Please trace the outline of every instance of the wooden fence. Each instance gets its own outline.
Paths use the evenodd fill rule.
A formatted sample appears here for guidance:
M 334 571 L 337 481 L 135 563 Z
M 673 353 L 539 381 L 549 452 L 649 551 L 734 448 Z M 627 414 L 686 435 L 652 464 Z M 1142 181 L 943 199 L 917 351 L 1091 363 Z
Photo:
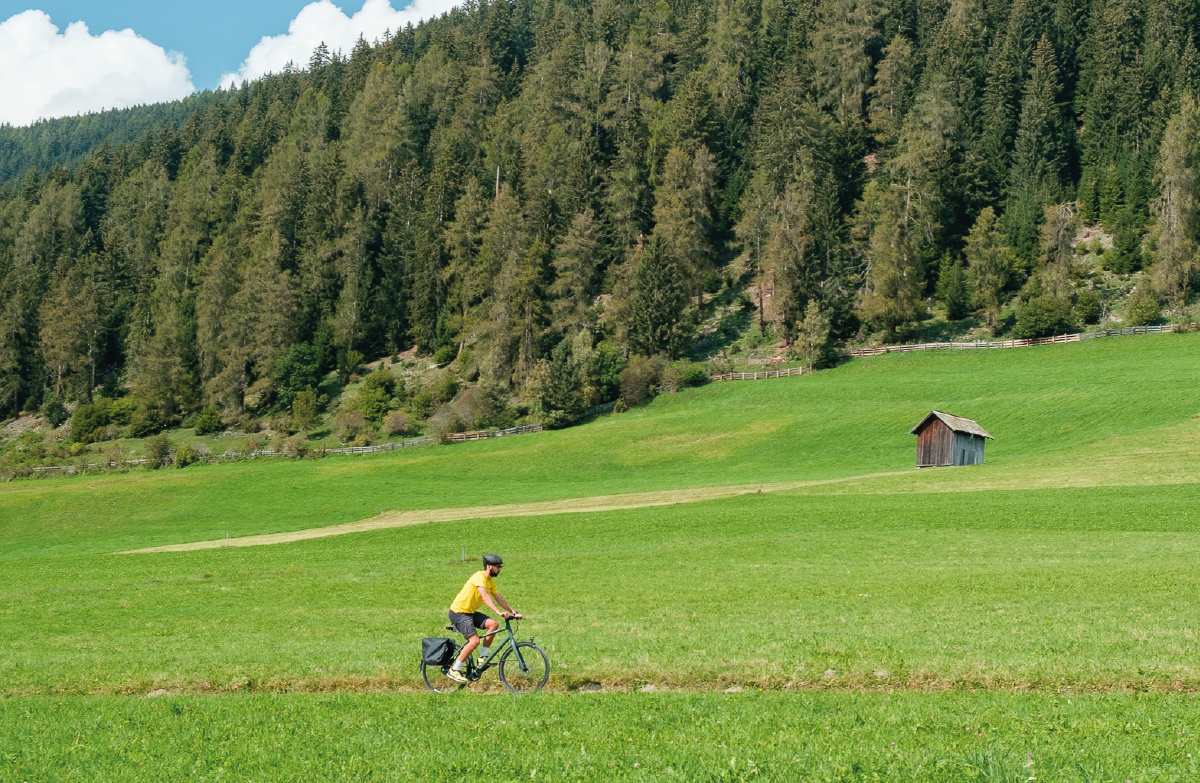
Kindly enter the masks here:
M 616 400 L 606 403 L 594 406 L 584 411 L 579 417 L 579 419 L 583 419 L 595 414 L 612 411 L 616 404 Z
M 481 440 L 519 434 L 533 433 L 542 431 L 542 426 L 535 424 L 494 431 L 476 431 L 461 433 L 451 433 L 446 436 L 446 442 L 461 442 Z
M 799 376 L 803 374 L 803 367 L 798 367 L 782 370 L 777 370 L 757 372 L 741 372 L 729 373 L 711 376 L 711 380 L 715 382 L 737 380 L 755 380 L 773 378 Z
M 920 351 L 1013 348 L 1077 342 L 1085 340 L 1116 336 L 1195 331 L 1198 324 L 1129 327 L 1098 332 L 1059 335 L 1051 337 L 1017 340 L 956 343 L 932 343 L 857 349 L 852 349 L 849 354 L 853 357 L 873 356 L 888 353 L 903 353 Z

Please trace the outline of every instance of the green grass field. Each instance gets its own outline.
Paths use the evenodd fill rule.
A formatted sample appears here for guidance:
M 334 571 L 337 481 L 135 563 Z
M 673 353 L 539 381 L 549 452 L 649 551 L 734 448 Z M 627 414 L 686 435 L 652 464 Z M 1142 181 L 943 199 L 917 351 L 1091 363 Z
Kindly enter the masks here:
M 150 701 L 57 698 L 0 700 L 0 773 L 6 780 L 411 780 L 460 781 L 484 777 L 504 781 L 552 780 L 731 781 L 772 780 L 836 781 L 915 780 L 954 783 L 958 781 L 1187 781 L 1200 775 L 1194 701 L 1187 696 L 1065 696 L 995 693 L 894 694 L 822 693 L 787 694 L 754 692 L 735 694 L 627 694 L 570 696 L 433 698 L 378 695 L 215 697 L 166 697 Z
M 499 779 L 633 777 L 649 779 L 1194 780 L 1189 700 L 1200 691 L 1197 661 L 1200 501 L 1196 386 L 1200 336 L 1164 335 L 1032 349 L 877 356 L 809 377 L 708 385 L 567 430 L 494 441 L 316 462 L 268 462 L 18 482 L 0 486 L 0 780 L 112 780 L 121 769 L 145 769 L 144 779 L 458 778 L 482 754 L 507 748 Z M 494 694 L 499 683 L 446 698 L 422 692 L 416 666 L 420 637 L 439 634 L 448 600 L 476 566 L 460 559 L 499 550 L 510 564 L 498 582 L 553 661 L 550 693 L 522 700 Z M 845 478 L 892 473 L 781 492 L 654 508 L 429 524 L 273 546 L 148 555 L 116 555 L 123 549 L 344 523 L 392 509 L 462 507 L 686 487 Z M 984 466 L 914 472 L 912 427 L 932 407 L 975 418 L 996 437 Z M 729 726 L 711 731 L 715 705 L 730 711 Z M 593 682 L 609 693 L 573 693 Z

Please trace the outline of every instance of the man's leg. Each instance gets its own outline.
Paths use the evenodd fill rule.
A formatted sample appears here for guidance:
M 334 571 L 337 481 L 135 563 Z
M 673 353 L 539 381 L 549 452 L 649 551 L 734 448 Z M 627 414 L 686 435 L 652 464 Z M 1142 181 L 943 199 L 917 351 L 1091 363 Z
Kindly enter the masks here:
M 494 633 L 499 627 L 499 623 L 493 618 L 487 617 L 484 621 L 484 629 L 486 638 L 482 641 L 483 647 L 480 659 L 481 662 L 490 656 L 492 643 L 495 639 Z M 480 637 L 476 635 L 475 639 L 478 641 Z
M 478 645 L 480 640 L 478 634 L 474 634 L 466 643 L 463 647 L 459 655 L 447 674 L 451 679 L 464 684 L 468 681 L 464 671 L 465 663 L 471 653 Z
M 467 659 L 480 643 L 480 638 L 478 634 L 474 634 L 463 646 L 453 668 L 457 670 L 461 670 Z

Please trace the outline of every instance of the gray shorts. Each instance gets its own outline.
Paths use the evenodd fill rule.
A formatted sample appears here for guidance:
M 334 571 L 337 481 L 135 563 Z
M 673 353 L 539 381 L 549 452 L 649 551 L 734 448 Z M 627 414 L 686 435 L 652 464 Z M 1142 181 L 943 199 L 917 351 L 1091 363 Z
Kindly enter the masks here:
M 449 613 L 450 624 L 468 641 L 477 634 L 475 630 L 485 628 L 485 622 L 490 618 L 482 612 L 475 612 L 471 614 L 460 613 L 452 610 Z

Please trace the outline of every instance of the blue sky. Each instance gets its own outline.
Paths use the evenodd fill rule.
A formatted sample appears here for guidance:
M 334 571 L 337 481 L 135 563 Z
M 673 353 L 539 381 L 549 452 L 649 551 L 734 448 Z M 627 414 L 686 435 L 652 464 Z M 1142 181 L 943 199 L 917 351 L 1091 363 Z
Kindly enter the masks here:
M 361 33 L 368 41 L 378 40 L 388 31 L 441 14 L 456 4 L 455 0 L 348 0 L 342 5 L 329 0 L 215 0 L 184 2 L 175 0 L 0 0 L 0 124 L 24 125 L 45 118 L 180 99 L 197 90 L 225 87 L 281 71 L 289 61 L 303 68 L 317 44 L 326 43 L 331 50 L 349 52 Z
M 214 89 L 221 75 L 236 70 L 255 44 L 263 37 L 286 33 L 289 23 L 306 4 L 308 0 L 207 0 L 203 2 L 172 2 L 160 0 L 23 0 L 0 0 L 0 21 L 29 8 L 45 11 L 59 29 L 80 20 L 86 23 L 92 36 L 104 31 L 131 28 L 139 35 L 169 51 L 177 51 L 186 55 L 188 68 L 197 89 Z M 348 14 L 361 9 L 362 0 L 339 3 Z

